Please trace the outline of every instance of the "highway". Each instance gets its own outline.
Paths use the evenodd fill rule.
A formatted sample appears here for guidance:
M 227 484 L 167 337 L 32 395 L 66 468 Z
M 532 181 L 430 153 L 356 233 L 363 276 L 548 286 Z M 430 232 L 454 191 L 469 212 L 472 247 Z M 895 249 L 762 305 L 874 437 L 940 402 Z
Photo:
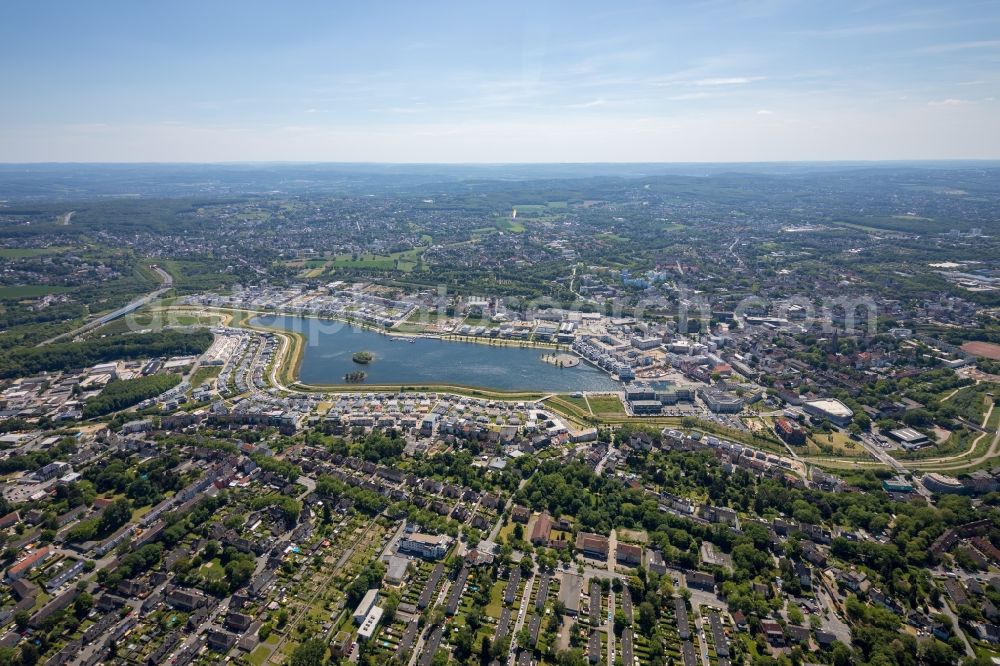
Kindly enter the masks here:
M 129 314 L 148 304 L 161 296 L 172 287 L 173 279 L 171 275 L 157 265 L 151 265 L 150 269 L 157 273 L 161 281 L 161 286 L 157 289 L 132 301 L 128 304 L 114 311 L 73 330 L 59 335 L 41 342 L 36 346 L 42 346 L 54 343 L 64 339 L 72 339 L 76 337 Z
M 904 465 L 886 451 L 875 441 L 868 435 L 866 434 L 861 436 L 861 442 L 869 453 L 878 460 L 890 467 L 900 474 L 907 474 L 909 471 Z M 926 489 L 915 475 L 912 482 L 914 490 L 928 500 L 932 500 L 932 493 Z

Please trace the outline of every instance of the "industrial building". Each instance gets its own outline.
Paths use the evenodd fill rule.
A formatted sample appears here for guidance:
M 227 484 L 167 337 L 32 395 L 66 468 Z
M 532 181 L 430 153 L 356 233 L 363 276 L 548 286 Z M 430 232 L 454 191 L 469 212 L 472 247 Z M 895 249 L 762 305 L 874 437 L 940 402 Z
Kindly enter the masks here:
M 892 430 L 888 433 L 889 437 L 900 443 L 905 450 L 916 450 L 921 448 L 930 444 L 929 438 L 922 433 L 909 427 Z

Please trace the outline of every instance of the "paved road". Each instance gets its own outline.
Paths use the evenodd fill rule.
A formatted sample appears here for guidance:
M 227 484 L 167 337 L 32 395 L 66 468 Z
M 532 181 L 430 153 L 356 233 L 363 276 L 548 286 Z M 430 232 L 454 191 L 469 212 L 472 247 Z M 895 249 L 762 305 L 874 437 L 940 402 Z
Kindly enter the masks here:
M 963 630 L 959 624 L 959 619 L 951 609 L 947 602 L 943 598 L 940 609 L 951 621 L 955 632 L 965 646 L 966 655 L 970 657 L 976 657 L 975 653 Z
M 404 519 L 400 524 L 395 533 L 387 541 L 379 556 L 379 559 L 384 558 L 391 553 L 389 552 L 394 550 L 396 544 L 400 539 L 404 532 L 407 523 Z
M 436 653 L 440 646 L 443 633 L 443 627 L 436 627 L 432 629 L 427 642 L 428 647 L 424 652 L 420 654 L 419 666 L 430 666 Z
M 956 474 L 963 470 L 983 463 L 1000 455 L 1000 430 L 995 431 L 985 430 L 994 406 L 991 404 L 981 424 L 975 428 L 981 433 L 966 450 L 952 455 L 903 461 L 896 460 L 876 443 L 867 441 L 867 436 L 862 436 L 862 445 L 880 462 L 899 472 L 911 471 L 918 473 L 929 471 L 951 474 Z M 816 462 L 829 464 L 833 462 L 856 467 L 871 466 L 875 463 L 860 460 L 844 459 L 823 459 Z M 993 440 L 983 454 L 975 458 L 971 458 L 983 437 L 988 437 L 993 434 Z M 923 494 L 925 490 L 922 485 L 917 484 L 917 490 Z
M 607 635 L 608 643 L 607 666 L 614 666 L 616 657 L 616 644 L 614 630 L 615 594 L 613 589 L 609 591 L 608 598 L 607 625 Z
M 821 584 L 816 586 L 816 592 L 819 602 L 819 608 L 826 613 L 821 614 L 821 625 L 823 629 L 834 634 L 836 638 L 846 645 L 851 645 L 851 635 L 849 627 L 844 623 L 836 612 L 836 606 L 833 600 L 824 586 Z
M 435 652 L 440 643 L 441 629 L 437 627 L 430 629 L 425 640 L 423 631 L 414 646 L 408 666 L 415 666 L 419 659 L 422 663 L 425 652 L 424 647 L 425 642 L 433 646 L 433 652 Z M 443 576 L 443 582 L 439 593 L 436 599 L 430 604 L 429 608 L 433 608 L 438 605 L 445 602 L 450 586 L 447 576 Z M 429 647 L 427 651 L 431 651 Z M 432 654 L 430 658 L 434 658 Z
M 523 626 L 530 600 L 530 596 L 536 576 L 533 573 L 532 577 L 527 579 L 521 601 L 516 621 L 514 627 L 510 633 L 512 639 L 510 645 L 508 657 L 508 663 L 512 664 L 515 663 L 515 655 L 517 647 L 517 635 Z
M 161 281 L 161 287 L 152 292 L 134 300 L 127 305 L 71 331 L 59 335 L 39 343 L 37 346 L 44 346 L 67 338 L 71 340 L 79 335 L 122 317 L 135 311 L 161 296 L 172 287 L 173 279 L 171 275 L 157 266 L 149 266 L 153 271 L 157 273 Z
M 741 239 L 738 236 L 729 247 L 728 252 L 737 262 L 741 268 L 744 267 L 744 262 L 741 256 L 736 253 L 734 249 Z
M 710 659 L 701 611 L 700 605 L 694 604 L 692 599 L 694 617 L 694 623 L 698 637 L 698 642 L 700 649 L 703 666 L 711 666 Z
M 301 501 L 310 494 L 316 490 L 316 484 L 314 480 L 307 476 L 301 475 L 297 478 L 296 482 L 303 485 L 306 489 L 297 496 L 297 499 Z
M 625 575 L 616 571 L 609 571 L 604 568 L 598 568 L 588 563 L 584 563 L 582 575 L 583 574 L 586 580 L 594 577 L 599 578 L 617 578 L 625 580 L 628 576 Z
M 865 448 L 878 460 L 889 466 L 900 474 L 907 474 L 909 471 L 902 463 L 892 456 L 876 442 L 866 435 L 861 435 L 861 441 Z M 919 479 L 914 478 L 912 484 L 915 491 L 930 501 L 932 498 L 932 493 L 923 486 Z
M 615 435 L 614 431 L 611 431 L 609 436 L 611 441 L 609 443 L 607 452 L 595 468 L 594 472 L 596 476 L 600 476 L 602 473 L 604 468 L 607 464 L 612 456 L 615 450 L 614 444 L 615 440 Z
M 993 439 L 988 448 L 982 455 L 976 458 L 968 459 L 963 458 L 961 454 L 934 459 L 925 459 L 914 462 L 912 467 L 945 473 L 956 473 L 966 468 L 983 463 L 1000 455 L 1000 428 L 994 434 Z M 970 455 L 978 445 L 981 438 L 990 436 L 990 432 L 988 430 L 975 439 L 968 451 Z M 987 425 L 996 403 L 990 405 L 983 421 L 983 428 Z
M 287 387 L 282 384 L 279 380 L 279 369 L 283 366 L 285 361 L 290 359 L 285 359 L 291 342 L 291 336 L 285 335 L 276 332 L 280 343 L 279 347 L 274 357 L 269 374 L 269 378 L 271 385 L 282 390 L 288 391 Z
M 513 504 L 513 498 L 516 493 L 513 493 L 504 506 L 503 510 L 499 512 L 499 515 L 497 520 L 490 532 L 488 539 L 488 541 L 495 542 L 504 522 L 504 516 L 508 514 Z M 522 479 L 518 486 L 518 491 L 521 491 L 528 482 L 531 477 L 530 475 L 529 477 Z

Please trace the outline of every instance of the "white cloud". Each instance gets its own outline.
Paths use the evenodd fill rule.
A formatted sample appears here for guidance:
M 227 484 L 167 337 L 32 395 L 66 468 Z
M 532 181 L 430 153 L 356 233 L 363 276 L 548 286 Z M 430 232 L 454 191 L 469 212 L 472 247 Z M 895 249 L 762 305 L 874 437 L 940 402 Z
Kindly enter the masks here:
M 1000 40 L 981 40 L 977 41 L 959 42 L 933 45 L 920 49 L 921 52 L 928 53 L 942 53 L 958 51 L 981 49 L 1000 48 Z
M 603 98 L 596 99 L 586 102 L 571 104 L 567 105 L 567 108 L 581 109 L 588 108 L 592 108 L 604 106 L 608 104 L 607 100 Z
M 756 112 L 756 115 L 766 116 L 773 115 L 773 111 L 766 109 L 761 109 Z
M 404 115 L 425 113 L 432 109 L 425 102 L 419 101 L 414 101 L 409 104 L 384 107 L 371 108 L 372 113 L 387 114 L 397 114 Z
M 909 21 L 899 20 L 881 23 L 877 22 L 865 23 L 835 27 L 801 30 L 794 33 L 809 37 L 825 37 L 834 38 L 876 36 L 919 31 L 939 31 L 945 28 L 959 28 L 967 26 L 980 24 L 982 20 L 970 18 L 952 18 L 936 11 L 918 13 L 917 16 L 923 16 Z
M 572 161 L 751 161 L 904 159 L 997 159 L 1000 155 L 1000 116 L 989 103 L 937 108 L 911 102 L 886 103 L 873 108 L 860 105 L 795 107 L 784 101 L 772 121 L 756 114 L 760 107 L 716 108 L 638 116 L 598 113 L 467 121 L 413 121 L 384 124 L 368 119 L 357 122 L 318 122 L 293 125 L 209 125 L 117 124 L 105 126 L 98 132 L 87 126 L 63 126 L 54 131 L 48 126 L 0 126 L 0 161 L 145 161 L 186 162 L 251 161 L 518 162 Z M 961 113 L 963 122 L 955 123 L 950 111 Z M 317 121 L 326 115 L 309 116 Z
M 743 85 L 761 80 L 765 77 L 756 76 L 754 77 L 722 77 L 701 79 L 694 81 L 694 85 L 699 86 L 722 86 Z
M 930 106 L 963 106 L 973 104 L 975 103 L 969 100 L 953 98 L 947 98 L 940 100 L 933 100 L 927 103 Z
M 707 92 L 693 92 L 689 93 L 683 93 L 669 97 L 670 100 L 675 101 L 684 101 L 704 99 L 712 96 L 712 94 Z
M 875 23 L 810 30 L 799 31 L 798 34 L 810 37 L 828 37 L 832 38 L 868 36 L 890 34 L 918 30 L 927 30 L 939 27 L 939 23 L 919 21 L 910 22 Z

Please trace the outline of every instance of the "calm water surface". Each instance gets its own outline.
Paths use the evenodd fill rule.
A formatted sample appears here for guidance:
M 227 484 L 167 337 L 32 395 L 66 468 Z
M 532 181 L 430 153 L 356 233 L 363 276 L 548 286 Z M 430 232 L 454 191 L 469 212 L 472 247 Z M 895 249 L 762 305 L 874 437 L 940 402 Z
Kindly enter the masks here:
M 366 384 L 459 384 L 506 390 L 528 390 L 562 392 L 619 390 L 621 385 L 604 372 L 584 363 L 572 368 L 560 368 L 540 360 L 545 350 L 510 347 L 493 347 L 481 344 L 419 338 L 412 342 L 334 321 L 286 316 L 259 316 L 251 321 L 256 325 L 300 332 L 306 336 L 306 345 L 298 379 L 307 384 L 342 384 L 348 371 L 362 370 L 367 373 Z M 366 365 L 353 363 L 352 356 L 357 351 L 372 351 L 376 360 Z

